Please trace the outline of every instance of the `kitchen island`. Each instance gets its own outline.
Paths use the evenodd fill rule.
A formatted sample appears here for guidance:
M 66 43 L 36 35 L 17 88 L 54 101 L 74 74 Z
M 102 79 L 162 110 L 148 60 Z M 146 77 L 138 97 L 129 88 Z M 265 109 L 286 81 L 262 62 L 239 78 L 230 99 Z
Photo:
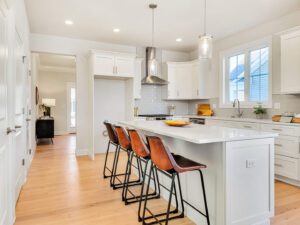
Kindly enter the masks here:
M 128 121 L 119 123 L 124 126 L 141 130 L 145 135 L 157 135 L 164 139 L 172 152 L 182 155 L 193 160 L 207 165 L 207 168 L 203 170 L 207 194 L 209 212 L 212 225 L 270 225 L 270 219 L 274 214 L 274 138 L 277 134 L 251 130 L 192 124 L 185 127 L 169 127 L 162 121 Z M 183 194 L 184 199 L 192 204 L 202 211 L 204 211 L 200 181 L 198 173 L 181 174 Z M 194 210 L 186 205 L 186 215 L 197 224 L 206 224 L 206 220 Z M 161 183 L 165 185 L 169 185 L 169 181 L 165 176 L 160 176 Z M 165 197 L 169 194 L 162 189 L 162 195 Z

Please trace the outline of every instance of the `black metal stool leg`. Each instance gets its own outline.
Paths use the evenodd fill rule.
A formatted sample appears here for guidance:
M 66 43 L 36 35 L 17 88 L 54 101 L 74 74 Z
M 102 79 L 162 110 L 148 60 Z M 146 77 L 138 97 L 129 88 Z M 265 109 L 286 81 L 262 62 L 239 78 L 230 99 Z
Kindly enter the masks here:
M 122 201 L 125 201 L 125 194 L 124 196 L 125 191 L 128 187 L 128 181 L 130 176 L 129 169 L 130 171 L 129 167 L 131 166 L 132 154 L 134 153 L 130 152 L 127 152 L 128 157 L 125 173 L 123 184 L 124 184 L 122 190 Z
M 145 215 L 147 207 L 148 195 L 149 193 L 150 183 L 152 175 L 153 168 L 153 164 L 151 161 L 150 166 L 150 170 L 147 184 L 146 193 L 144 204 L 143 212 L 142 221 L 143 224 L 147 224 L 145 222 Z
M 142 183 L 141 191 L 141 195 L 140 196 L 143 196 L 144 194 L 144 189 L 146 177 L 147 169 L 149 161 L 150 160 L 147 160 L 145 166 L 144 171 L 144 175 Z M 143 201 L 142 197 L 139 200 L 138 215 L 138 221 L 140 222 L 142 221 L 141 210 L 142 201 Z M 150 174 L 149 175 L 150 177 Z
M 171 202 L 172 201 L 173 189 L 175 185 L 175 179 L 176 175 L 174 172 L 172 175 L 172 179 L 170 192 L 168 205 L 166 219 L 165 225 L 168 225 L 169 216 L 170 212 Z M 176 190 L 176 187 L 175 188 Z
M 104 179 L 110 177 L 105 174 L 107 167 L 107 161 L 110 145 L 110 140 L 108 143 L 105 159 L 103 173 L 103 177 Z M 110 172 L 112 172 L 111 170 Z
M 115 153 L 115 157 L 114 161 L 113 170 L 112 176 L 110 180 L 111 185 L 114 189 L 115 182 L 115 179 L 117 170 L 118 162 L 120 151 L 120 146 L 118 146 Z
M 178 186 L 179 190 L 181 205 L 182 208 L 181 211 L 182 209 L 181 213 L 182 219 L 184 216 L 184 205 L 182 192 L 180 178 L 178 172 L 177 174 Z
M 207 203 L 205 188 L 203 174 L 201 170 L 199 170 L 201 179 L 202 188 L 203 192 L 203 196 L 205 208 L 206 216 L 207 220 L 207 224 L 210 225 L 209 213 Z

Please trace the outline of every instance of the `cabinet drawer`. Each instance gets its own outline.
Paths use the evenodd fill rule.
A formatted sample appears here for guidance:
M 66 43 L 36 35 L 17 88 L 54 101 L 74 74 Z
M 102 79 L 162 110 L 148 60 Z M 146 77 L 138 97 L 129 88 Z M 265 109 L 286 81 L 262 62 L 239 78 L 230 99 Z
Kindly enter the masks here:
M 297 159 L 283 156 L 275 155 L 275 174 L 283 176 L 291 179 L 295 179 L 295 180 L 299 179 L 299 160 Z
M 245 129 L 259 130 L 260 129 L 260 125 L 258 123 L 244 122 L 240 122 L 239 124 L 240 128 Z
M 299 136 L 299 129 L 298 127 L 286 126 L 276 125 L 262 124 L 261 126 L 261 130 L 263 131 L 277 133 L 282 135 Z
M 297 137 L 287 136 L 280 136 L 277 138 L 275 138 L 275 153 L 281 155 L 288 156 L 292 157 L 299 158 L 299 152 L 300 150 L 299 141 Z

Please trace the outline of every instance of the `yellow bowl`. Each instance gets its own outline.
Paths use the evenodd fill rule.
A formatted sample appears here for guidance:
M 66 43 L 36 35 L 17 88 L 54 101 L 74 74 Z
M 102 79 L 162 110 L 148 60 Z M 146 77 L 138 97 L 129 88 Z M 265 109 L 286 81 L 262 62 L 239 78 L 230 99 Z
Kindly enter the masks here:
M 170 126 L 182 127 L 187 125 L 192 124 L 188 121 L 180 120 L 165 120 L 164 123 Z

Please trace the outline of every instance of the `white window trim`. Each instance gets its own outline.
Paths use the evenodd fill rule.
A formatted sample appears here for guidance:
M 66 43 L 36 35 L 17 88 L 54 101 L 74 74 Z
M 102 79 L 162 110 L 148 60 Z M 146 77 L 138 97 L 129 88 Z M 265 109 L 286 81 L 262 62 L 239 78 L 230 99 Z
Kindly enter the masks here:
M 268 96 L 269 94 L 268 102 L 262 103 L 262 105 L 265 108 L 272 108 L 272 37 L 270 36 L 265 38 L 255 41 L 241 45 L 231 49 L 226 50 L 221 52 L 219 56 L 219 63 L 220 61 L 219 68 L 219 107 L 222 108 L 233 108 L 233 104 L 228 102 L 227 101 L 228 88 L 226 77 L 226 60 L 228 57 L 249 52 L 260 48 L 269 47 L 269 86 L 269 90 Z M 249 79 L 248 74 L 248 69 L 245 69 L 245 95 L 248 99 L 249 86 L 248 79 Z M 241 108 L 252 108 L 257 105 L 261 102 L 241 102 Z M 245 67 L 248 68 L 249 61 L 248 53 L 245 56 Z

